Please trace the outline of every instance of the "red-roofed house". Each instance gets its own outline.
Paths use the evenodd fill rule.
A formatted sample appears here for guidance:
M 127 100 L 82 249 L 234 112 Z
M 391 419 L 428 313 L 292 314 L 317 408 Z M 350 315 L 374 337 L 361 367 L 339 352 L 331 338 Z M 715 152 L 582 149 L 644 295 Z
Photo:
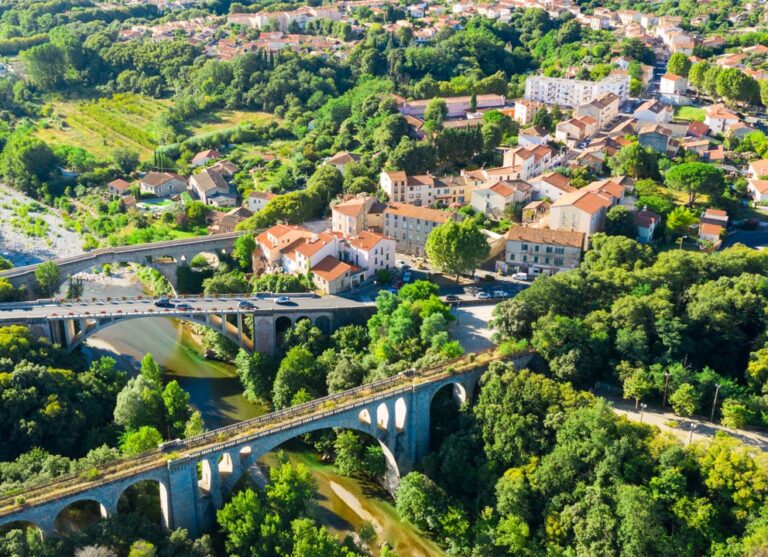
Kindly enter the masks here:
M 562 195 L 550 208 L 549 225 L 550 229 L 579 231 L 589 235 L 603 230 L 606 212 L 613 204 L 611 197 L 581 189 L 570 193 Z
M 768 180 L 754 179 L 749 179 L 747 189 L 750 196 L 755 203 L 764 203 L 768 202 Z
M 202 166 L 211 161 L 217 160 L 222 158 L 222 154 L 218 150 L 214 149 L 207 149 L 209 150 L 202 151 L 196 154 L 193 158 L 191 162 L 191 166 Z
M 699 228 L 699 238 L 702 240 L 712 242 L 716 245 L 720 243 L 722 235 L 725 229 L 721 225 L 706 223 L 702 223 Z
M 532 189 L 531 185 L 524 181 L 517 180 L 515 181 L 505 181 L 499 182 L 487 188 L 477 189 L 473 190 L 471 204 L 474 209 L 487 215 L 497 217 L 503 216 L 508 208 L 516 203 L 523 203 L 530 200 Z
M 313 282 L 318 289 L 327 294 L 335 294 L 345 290 L 353 285 L 356 277 L 361 271 L 359 268 L 344 262 L 331 255 L 327 255 L 312 268 Z
M 637 241 L 641 243 L 649 243 L 653 238 L 655 231 L 662 221 L 661 216 L 644 208 L 643 210 L 634 213 L 634 222 L 637 228 Z
M 124 180 L 120 178 L 114 180 L 108 184 L 108 189 L 109 193 L 117 195 L 125 195 L 132 184 Z
M 737 124 L 740 120 L 736 114 L 729 110 L 722 104 L 719 103 L 706 107 L 705 112 L 706 113 L 704 122 L 710 129 L 713 134 L 723 134 L 729 126 Z

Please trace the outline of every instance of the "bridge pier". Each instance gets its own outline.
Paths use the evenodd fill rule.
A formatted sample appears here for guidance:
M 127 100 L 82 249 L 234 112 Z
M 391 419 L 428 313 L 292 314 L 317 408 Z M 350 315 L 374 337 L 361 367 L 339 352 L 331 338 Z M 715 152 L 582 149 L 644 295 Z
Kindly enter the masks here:
M 201 518 L 205 515 L 199 505 L 199 491 L 196 460 L 176 460 L 168 463 L 169 483 L 167 497 L 163 498 L 161 492 L 161 502 L 164 520 L 167 526 L 174 529 L 183 528 L 187 530 L 191 538 L 197 538 L 201 531 L 201 526 L 207 527 L 209 523 Z

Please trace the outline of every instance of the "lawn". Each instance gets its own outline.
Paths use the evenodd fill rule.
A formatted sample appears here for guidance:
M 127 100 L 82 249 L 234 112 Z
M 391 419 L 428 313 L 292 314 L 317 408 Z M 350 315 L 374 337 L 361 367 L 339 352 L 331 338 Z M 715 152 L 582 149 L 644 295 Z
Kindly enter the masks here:
M 142 159 L 148 159 L 157 146 L 154 120 L 167 106 L 167 101 L 158 100 L 135 94 L 119 94 L 109 98 L 86 101 L 52 102 L 53 112 L 47 127 L 42 128 L 37 132 L 39 137 L 52 145 L 70 145 L 84 148 L 98 158 L 107 158 L 112 150 L 118 147 L 126 147 L 139 153 Z
M 189 129 L 192 135 L 201 135 L 226 129 L 231 128 L 248 123 L 259 125 L 267 123 L 273 119 L 273 116 L 267 113 L 254 111 L 224 110 L 208 115 L 204 118 L 199 118 L 190 122 Z
M 691 121 L 696 121 L 703 122 L 706 114 L 704 109 L 696 107 L 686 106 L 680 106 L 675 109 L 675 118 L 680 120 Z

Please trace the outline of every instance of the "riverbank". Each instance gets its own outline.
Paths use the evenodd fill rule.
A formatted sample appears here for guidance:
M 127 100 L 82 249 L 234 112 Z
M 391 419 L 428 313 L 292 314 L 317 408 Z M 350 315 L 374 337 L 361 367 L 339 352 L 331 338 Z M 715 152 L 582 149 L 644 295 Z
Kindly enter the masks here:
M 0 184 L 0 255 L 12 262 L 14 266 L 28 265 L 51 259 L 66 257 L 83 253 L 82 240 L 76 232 L 67 230 L 64 221 L 54 209 L 42 204 L 3 184 Z M 37 236 L 27 235 L 19 224 L 14 225 L 13 220 L 28 222 L 28 219 L 41 219 L 47 228 L 44 234 Z M 37 212 L 19 208 L 23 206 L 29 207 L 40 206 L 43 211 Z

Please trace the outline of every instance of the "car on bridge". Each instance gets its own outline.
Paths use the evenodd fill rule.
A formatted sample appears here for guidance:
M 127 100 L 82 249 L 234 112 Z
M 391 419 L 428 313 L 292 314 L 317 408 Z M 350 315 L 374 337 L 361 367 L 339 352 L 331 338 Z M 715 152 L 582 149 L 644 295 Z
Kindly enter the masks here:
M 280 296 L 275 299 L 275 303 L 280 304 L 287 304 L 290 302 L 290 298 L 287 296 Z
M 163 308 L 174 308 L 177 306 L 171 302 L 170 301 L 167 297 L 162 297 L 155 301 L 154 304 L 156 307 Z
M 245 300 L 240 300 L 238 303 L 238 309 L 256 309 L 255 305 L 249 301 Z
M 187 303 L 180 303 L 176 304 L 176 309 L 181 310 L 188 311 L 193 309 L 191 305 Z

